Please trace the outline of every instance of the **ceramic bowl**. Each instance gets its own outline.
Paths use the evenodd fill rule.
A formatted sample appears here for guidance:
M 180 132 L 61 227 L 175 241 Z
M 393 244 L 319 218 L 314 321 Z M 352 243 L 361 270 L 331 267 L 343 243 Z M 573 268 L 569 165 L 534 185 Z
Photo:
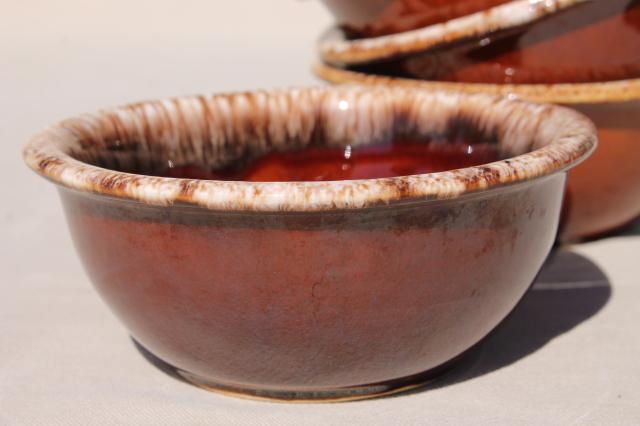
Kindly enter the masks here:
M 640 160 L 640 79 L 623 80 L 597 83 L 555 84 L 550 85 L 532 84 L 496 84 L 439 82 L 402 78 L 394 78 L 351 71 L 326 65 L 318 65 L 315 69 L 317 75 L 330 82 L 396 86 L 406 88 L 455 91 L 470 93 L 487 93 L 538 102 L 553 102 L 574 108 L 589 117 L 598 127 L 600 144 L 595 154 L 587 161 L 570 172 L 562 226 L 558 238 L 564 242 L 573 242 L 602 235 L 621 227 L 640 216 L 640 169 L 637 165 Z
M 356 71 L 424 80 L 469 83 L 512 84 L 545 84 L 606 82 L 640 77 L 640 3 L 633 0 L 609 0 L 583 3 L 546 16 L 542 19 L 518 27 L 495 32 L 486 32 L 470 38 L 452 43 L 444 36 L 433 41 L 441 44 L 422 51 L 405 52 L 405 48 L 412 45 L 408 40 L 402 43 L 403 48 L 397 48 L 370 58 L 370 63 L 356 64 L 357 55 L 344 62 Z
M 355 39 L 351 39 L 349 31 L 339 26 L 330 29 L 320 38 L 319 51 L 323 61 L 332 64 L 358 64 L 401 56 L 499 31 L 522 27 L 585 2 L 587 0 L 517 0 L 506 2 L 491 0 L 487 2 L 468 1 L 446 2 L 431 1 L 413 2 L 408 6 L 403 0 L 392 0 L 390 10 L 399 7 L 399 10 L 388 17 L 391 27 L 401 25 L 404 18 L 427 13 L 437 3 L 452 8 L 446 13 L 453 13 L 454 19 L 394 34 Z M 362 10 L 366 10 L 375 17 L 379 13 L 385 15 L 384 8 L 386 1 L 377 1 L 370 7 L 368 1 L 330 1 L 325 1 L 341 16 L 343 9 L 355 9 L 360 13 L 350 12 L 367 17 Z M 466 4 L 473 7 L 468 10 L 477 9 L 478 5 L 487 6 L 491 3 L 502 4 L 462 16 L 455 12 L 454 3 L 461 5 Z M 621 0 L 609 0 L 617 3 Z M 415 15 L 408 12 L 415 11 Z
M 58 186 L 76 248 L 97 290 L 138 343 L 194 384 L 210 389 L 259 398 L 300 401 L 334 401 L 370 397 L 417 386 L 482 339 L 513 309 L 533 280 L 553 244 L 559 220 L 566 171 L 585 159 L 596 146 L 595 128 L 584 116 L 567 109 L 477 95 L 385 88 L 335 87 L 188 97 L 129 105 L 65 120 L 34 136 L 23 151 L 28 166 Z M 274 150 L 290 150 L 313 144 L 336 145 L 376 143 L 394 136 L 439 136 L 445 139 L 468 133 L 497 143 L 504 160 L 480 166 L 430 174 L 354 181 L 261 183 L 160 178 L 115 170 L 146 170 L 165 163 L 221 165 Z

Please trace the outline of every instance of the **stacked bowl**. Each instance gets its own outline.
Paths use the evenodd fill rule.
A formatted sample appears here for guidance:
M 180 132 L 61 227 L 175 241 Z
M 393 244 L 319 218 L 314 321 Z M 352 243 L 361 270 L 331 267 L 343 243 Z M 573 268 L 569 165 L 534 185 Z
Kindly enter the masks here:
M 337 83 L 351 82 L 489 93 L 538 102 L 550 102 L 569 106 L 591 117 L 598 127 L 601 144 L 592 158 L 571 172 L 566 192 L 563 224 L 558 238 L 566 242 L 597 236 L 623 226 L 640 215 L 640 103 L 640 0 L 560 0 L 550 1 L 514 0 L 413 0 L 342 1 L 324 0 L 340 23 L 322 36 L 318 47 L 322 61 L 315 69 L 320 78 Z

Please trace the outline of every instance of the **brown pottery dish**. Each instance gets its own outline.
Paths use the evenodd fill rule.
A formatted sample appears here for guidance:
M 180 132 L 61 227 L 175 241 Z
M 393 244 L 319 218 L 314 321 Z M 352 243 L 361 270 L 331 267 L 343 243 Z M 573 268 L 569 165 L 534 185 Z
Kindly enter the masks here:
M 340 86 L 188 97 L 134 104 L 67 119 L 34 136 L 24 149 L 24 159 L 32 169 L 58 186 L 75 245 L 97 290 L 137 342 L 192 383 L 210 389 L 251 397 L 295 401 L 333 401 L 372 397 L 417 386 L 483 338 L 513 309 L 533 280 L 553 244 L 559 221 L 567 171 L 585 159 L 596 146 L 595 128 L 585 117 L 568 109 L 480 95 L 457 94 L 414 89 Z M 432 139 L 443 145 L 461 137 L 493 143 L 503 159 L 492 163 L 435 173 L 374 179 L 309 182 L 258 182 L 186 179 L 151 176 L 152 171 L 169 164 L 220 168 L 246 159 L 308 147 L 359 147 L 403 137 Z
M 429 49 L 482 36 L 500 31 L 516 31 L 542 19 L 589 1 L 586 0 L 514 0 L 483 10 L 463 16 L 457 17 L 456 8 L 440 8 L 439 22 L 416 29 L 388 35 L 352 39 L 351 31 L 339 26 L 331 28 L 320 40 L 319 51 L 323 60 L 332 64 L 362 64 L 419 52 Z M 465 4 L 474 5 L 474 10 L 481 6 L 486 6 L 486 2 L 469 1 Z M 425 0 L 423 10 L 429 11 L 434 0 Z M 402 22 L 401 13 L 389 18 Z M 445 13 L 454 13 L 450 18 L 441 15 Z M 358 2 L 347 1 L 342 7 Z M 373 5 L 371 10 L 376 10 Z M 620 0 L 610 0 L 616 2 Z
M 438 47 L 404 55 L 402 48 L 380 55 L 371 63 L 358 64 L 358 54 L 346 59 L 347 66 L 318 65 L 316 72 L 325 79 L 337 83 L 351 82 L 395 85 L 466 92 L 499 94 L 534 101 L 552 102 L 572 107 L 584 113 L 597 124 L 601 143 L 597 151 L 589 161 L 572 171 L 569 179 L 566 205 L 560 239 L 564 241 L 574 241 L 602 234 L 622 226 L 640 215 L 640 144 L 640 4 L 638 0 L 608 0 L 576 4 L 525 25 L 502 31 L 482 34 L 453 43 L 440 38 Z
M 454 43 L 447 42 L 431 49 L 398 58 L 377 58 L 375 64 L 371 63 L 358 66 L 353 61 L 354 71 L 425 80 L 470 83 L 511 84 L 545 84 L 602 82 L 640 77 L 640 0 L 598 0 L 578 4 L 522 26 L 496 32 L 486 33 Z

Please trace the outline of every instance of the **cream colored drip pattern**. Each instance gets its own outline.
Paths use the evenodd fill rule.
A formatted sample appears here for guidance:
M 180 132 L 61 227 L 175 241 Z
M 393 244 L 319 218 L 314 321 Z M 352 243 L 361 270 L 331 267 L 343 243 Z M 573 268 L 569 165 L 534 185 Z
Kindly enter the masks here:
M 217 210 L 250 211 L 316 211 L 336 209 L 353 209 L 390 203 L 450 198 L 496 186 L 524 181 L 554 173 L 582 160 L 596 146 L 595 130 L 589 121 L 577 113 L 560 107 L 532 104 L 484 95 L 468 95 L 396 88 L 343 86 L 341 87 L 301 89 L 188 97 L 135 104 L 71 118 L 53 126 L 34 136 L 24 151 L 25 160 L 34 170 L 60 185 L 77 190 L 103 194 L 159 205 L 182 202 Z M 453 121 L 466 123 L 484 134 L 497 136 L 501 151 L 513 157 L 489 165 L 438 173 L 392 178 L 328 182 L 283 182 L 261 183 L 193 180 L 154 177 L 114 171 L 92 165 L 109 151 L 109 161 L 120 166 L 133 159 L 142 167 L 170 160 L 178 164 L 227 164 L 247 154 L 258 155 L 269 150 L 302 147 L 312 143 L 335 145 L 374 143 L 398 134 L 425 135 L 446 134 Z

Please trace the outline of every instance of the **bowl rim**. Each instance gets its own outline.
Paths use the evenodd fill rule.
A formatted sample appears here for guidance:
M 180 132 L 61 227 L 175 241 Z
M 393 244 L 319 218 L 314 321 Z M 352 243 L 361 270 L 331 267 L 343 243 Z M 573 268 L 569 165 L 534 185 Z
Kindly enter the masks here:
M 541 105 L 482 94 L 469 94 L 373 86 L 344 85 L 216 94 L 208 96 L 189 96 L 137 103 L 77 116 L 57 123 L 34 135 L 23 148 L 23 158 L 31 169 L 59 186 L 87 193 L 161 206 L 183 204 L 202 207 L 212 210 L 240 212 L 310 212 L 358 209 L 388 205 L 451 199 L 546 177 L 573 167 L 587 158 L 597 145 L 596 127 L 583 115 L 567 108 L 550 105 Z M 484 165 L 435 173 L 375 179 L 310 182 L 257 182 L 202 180 L 158 177 L 115 171 L 80 161 L 71 156 L 72 149 L 86 146 L 86 135 L 94 134 L 98 120 L 108 120 L 114 113 L 138 128 L 149 127 L 149 120 L 141 124 L 140 112 L 162 115 L 164 121 L 172 114 L 183 119 L 192 107 L 205 101 L 224 104 L 225 108 L 247 106 L 247 96 L 258 95 L 274 101 L 270 114 L 278 114 L 285 126 L 289 123 L 292 101 L 306 95 L 309 105 L 300 105 L 299 110 L 306 110 L 310 117 L 315 117 L 310 105 L 337 107 L 339 101 L 347 99 L 357 108 L 368 108 L 373 118 L 372 107 L 381 104 L 375 100 L 416 105 L 438 119 L 438 111 L 442 110 L 441 119 L 448 119 L 464 110 L 488 118 L 490 126 L 504 126 L 503 140 L 518 141 L 543 140 L 542 146 L 522 154 Z M 524 131 L 528 137 L 517 138 Z M 240 112 L 231 110 L 231 117 Z
M 426 50 L 448 43 L 463 39 L 477 37 L 494 32 L 528 24 L 549 15 L 591 0 L 513 0 L 513 1 L 492 7 L 485 10 L 440 23 L 416 29 L 388 35 L 351 40 L 346 39 L 344 33 L 337 25 L 333 25 L 322 34 L 318 42 L 318 50 L 322 61 L 333 64 L 354 65 L 401 56 Z
M 314 74 L 325 81 L 338 84 L 386 85 L 391 86 L 460 92 L 474 94 L 481 93 L 512 98 L 520 98 L 527 101 L 536 102 L 566 104 L 595 104 L 624 102 L 640 100 L 640 78 L 602 82 L 584 83 L 532 84 L 509 84 L 448 82 L 416 79 L 401 77 L 392 77 L 350 70 L 317 61 L 312 67 Z

